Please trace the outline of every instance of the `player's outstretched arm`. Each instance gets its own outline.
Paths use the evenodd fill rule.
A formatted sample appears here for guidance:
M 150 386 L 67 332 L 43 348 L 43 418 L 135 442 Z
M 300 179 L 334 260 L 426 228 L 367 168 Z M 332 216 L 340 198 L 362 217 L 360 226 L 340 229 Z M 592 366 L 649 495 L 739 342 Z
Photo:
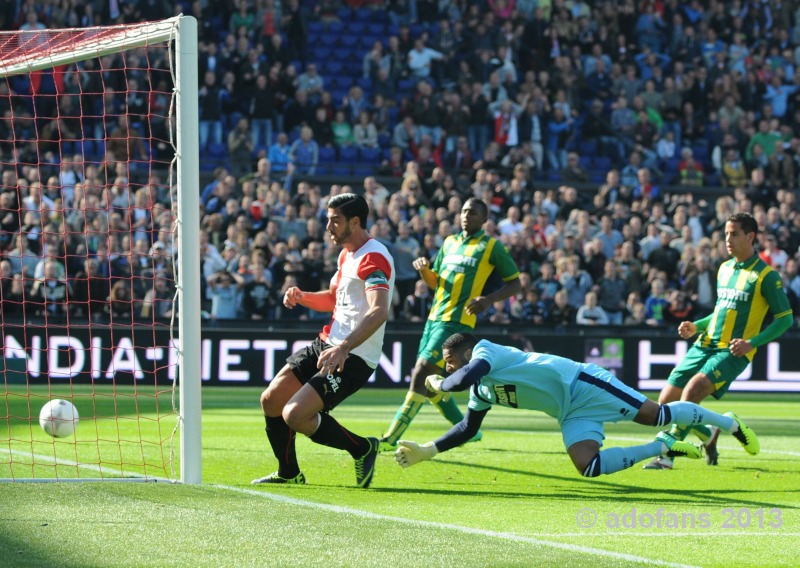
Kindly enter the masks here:
M 444 392 L 458 392 L 466 390 L 473 385 L 478 383 L 482 377 L 489 373 L 491 369 L 489 363 L 482 359 L 474 359 L 447 377 L 441 384 L 440 390 Z
M 434 442 L 430 442 L 421 445 L 415 442 L 403 440 L 398 441 L 398 447 L 395 453 L 395 460 L 401 467 L 406 468 L 422 461 L 428 460 L 440 453 L 461 445 L 467 442 L 477 433 L 488 410 L 476 411 L 468 409 L 465 418 L 444 435 Z

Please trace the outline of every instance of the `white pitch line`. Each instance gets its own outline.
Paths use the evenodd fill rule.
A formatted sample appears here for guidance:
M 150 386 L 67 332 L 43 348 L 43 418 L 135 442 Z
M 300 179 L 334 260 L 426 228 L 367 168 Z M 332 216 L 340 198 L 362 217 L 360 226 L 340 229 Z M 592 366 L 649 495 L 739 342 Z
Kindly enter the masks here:
M 175 481 L 168 478 L 164 478 L 122 471 L 118 469 L 91 464 L 86 464 L 64 459 L 56 458 L 52 456 L 30 453 L 18 450 L 11 450 L 0 447 L 0 452 L 12 455 L 24 456 L 33 460 L 35 465 L 35 461 L 45 462 L 67 467 L 77 467 L 108 475 L 117 475 L 144 480 L 166 482 L 172 483 Z M 68 481 L 75 480 L 80 480 L 80 478 L 59 477 L 58 480 Z
M 460 532 L 477 535 L 530 544 L 541 547 L 547 547 L 590 555 L 599 556 L 651 565 L 687 568 L 695 568 L 691 565 L 663 561 L 657 559 L 610 551 L 602 549 L 557 542 L 510 533 L 494 531 L 446 523 L 411 519 L 380 514 L 353 508 L 308 501 L 282 495 L 273 494 L 268 492 L 222 485 L 211 485 L 213 487 L 268 499 L 293 505 L 307 507 L 364 518 Z

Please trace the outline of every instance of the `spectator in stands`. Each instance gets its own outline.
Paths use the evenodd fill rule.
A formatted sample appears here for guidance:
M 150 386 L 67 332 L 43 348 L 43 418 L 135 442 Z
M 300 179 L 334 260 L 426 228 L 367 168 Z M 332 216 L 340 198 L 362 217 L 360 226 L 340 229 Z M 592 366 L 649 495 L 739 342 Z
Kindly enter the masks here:
M 414 48 L 408 54 L 408 65 L 411 75 L 418 80 L 426 79 L 431 76 L 432 66 L 435 61 L 441 61 L 445 58 L 444 54 L 431 48 L 426 46 L 424 40 L 420 38 L 414 41 Z
M 319 157 L 319 149 L 317 144 L 313 138 L 313 132 L 309 126 L 301 127 L 300 138 L 294 142 L 291 146 L 289 154 L 292 162 L 296 166 L 298 174 L 314 175 L 317 165 Z
M 238 300 L 239 292 L 244 285 L 244 281 L 241 275 L 235 272 L 227 271 L 222 271 L 214 274 L 208 279 L 208 289 L 207 293 L 212 301 L 210 316 L 212 320 L 223 320 L 236 319 L 238 315 Z
M 230 98 L 226 90 L 220 88 L 217 84 L 217 76 L 214 71 L 208 70 L 204 76 L 203 83 L 198 92 L 199 96 L 200 119 L 199 126 L 199 142 L 201 150 L 208 149 L 210 144 L 221 144 L 222 138 L 222 105 Z M 118 155 L 118 159 L 124 159 Z
M 692 148 L 683 148 L 681 151 L 682 160 L 678 165 L 679 181 L 679 185 L 683 186 L 698 187 L 703 186 L 704 178 L 703 166 L 694 159 Z
M 231 172 L 236 178 L 240 178 L 252 171 L 252 166 L 253 138 L 250 128 L 249 122 L 246 117 L 242 117 L 238 121 L 235 128 L 228 135 L 227 144 L 229 160 L 231 167 Z
M 603 309 L 597 303 L 597 294 L 591 291 L 586 293 L 584 303 L 578 309 L 576 315 L 576 323 L 579 325 L 587 325 L 591 326 L 606 325 L 610 324 L 608 316 Z
M 66 316 L 68 311 L 68 300 L 72 294 L 71 286 L 63 276 L 59 276 L 59 266 L 55 261 L 49 260 L 44 263 L 43 275 L 36 278 L 30 292 L 30 301 L 36 305 L 36 313 L 40 316 Z
M 669 303 L 665 295 L 665 283 L 661 280 L 657 278 L 651 282 L 650 294 L 645 301 L 645 320 L 648 325 L 655 326 L 661 326 L 665 324 L 665 311 Z
M 619 274 L 618 263 L 613 259 L 607 258 L 604 267 L 604 275 L 597 283 L 594 289 L 598 296 L 598 302 L 608 316 L 610 325 L 621 325 L 623 322 L 623 315 L 625 314 L 626 298 L 629 292 L 629 288 L 625 281 Z
M 34 278 L 34 274 L 37 266 L 42 260 L 40 256 L 36 254 L 28 248 L 28 239 L 26 234 L 22 233 L 16 233 L 14 240 L 14 248 L 5 254 L 5 258 L 9 261 L 12 274 L 19 274 L 28 279 Z
M 547 127 L 548 132 L 547 139 L 547 156 L 550 167 L 555 170 L 560 170 L 567 167 L 567 144 L 572 135 L 572 119 L 565 116 L 562 108 L 555 108 Z
M 545 320 L 547 324 L 559 327 L 570 326 L 576 324 L 577 308 L 569 303 L 567 291 L 562 289 L 556 292 L 554 298 L 554 302 L 549 306 Z
M 417 322 L 424 322 L 427 318 L 433 303 L 433 295 L 427 284 L 422 280 L 416 280 L 414 287 L 414 293 L 406 296 L 403 302 L 402 309 L 402 318 L 404 321 Z
M 252 129 L 252 140 L 253 148 L 264 146 L 270 149 L 273 139 L 273 123 L 275 116 L 275 93 L 268 86 L 267 73 L 259 73 L 255 79 L 255 86 L 250 93 L 246 104 L 247 114 L 250 120 Z
M 358 121 L 353 128 L 353 137 L 354 143 L 357 147 L 378 148 L 378 132 L 369 111 L 364 110 L 359 114 Z

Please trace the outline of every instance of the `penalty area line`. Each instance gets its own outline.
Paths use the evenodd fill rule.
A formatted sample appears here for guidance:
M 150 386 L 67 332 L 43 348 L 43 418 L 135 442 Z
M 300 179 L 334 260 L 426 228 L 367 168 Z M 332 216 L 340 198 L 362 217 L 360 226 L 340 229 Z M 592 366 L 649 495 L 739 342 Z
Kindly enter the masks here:
M 685 568 L 691 568 L 692 565 L 664 561 L 648 557 L 610 551 L 603 549 L 552 541 L 505 532 L 494 531 L 446 523 L 411 519 L 380 514 L 353 508 L 314 502 L 267 492 L 224 485 L 211 485 L 211 487 L 231 491 L 293 505 L 316 509 L 363 518 L 452 531 L 506 540 L 572 552 L 652 565 Z

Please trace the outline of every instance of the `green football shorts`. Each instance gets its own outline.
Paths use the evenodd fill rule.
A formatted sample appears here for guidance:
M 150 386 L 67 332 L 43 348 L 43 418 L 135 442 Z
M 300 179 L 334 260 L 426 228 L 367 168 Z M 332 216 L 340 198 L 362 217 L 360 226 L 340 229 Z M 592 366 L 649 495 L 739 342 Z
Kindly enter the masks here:
M 679 388 L 684 388 L 692 377 L 699 373 L 705 374 L 715 386 L 715 391 L 712 395 L 717 399 L 721 399 L 732 383 L 745 369 L 751 361 L 746 357 L 736 357 L 726 349 L 707 349 L 693 344 L 683 359 L 670 374 L 668 380 L 669 384 Z
M 436 365 L 442 369 L 445 367 L 441 346 L 448 337 L 455 333 L 472 333 L 474 328 L 458 323 L 427 320 L 424 327 L 418 350 L 417 357 L 424 359 Z

